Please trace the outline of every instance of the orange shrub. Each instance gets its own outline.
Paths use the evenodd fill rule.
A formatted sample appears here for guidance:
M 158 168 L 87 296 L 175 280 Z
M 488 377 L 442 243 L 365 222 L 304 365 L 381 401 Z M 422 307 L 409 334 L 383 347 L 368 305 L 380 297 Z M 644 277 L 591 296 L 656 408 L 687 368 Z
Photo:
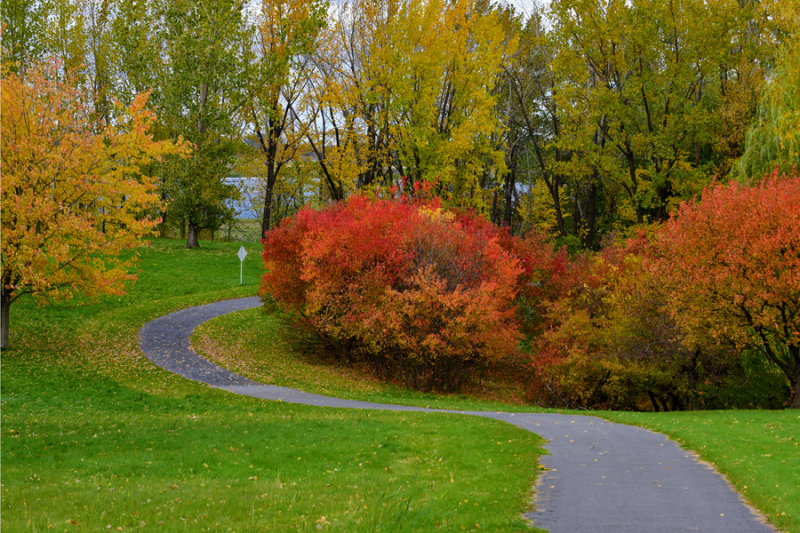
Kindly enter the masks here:
M 470 213 L 453 213 L 442 208 L 437 201 L 385 200 L 355 196 L 319 211 L 304 210 L 265 236 L 263 255 L 267 269 L 260 291 L 284 307 L 299 312 L 312 327 L 340 348 L 340 352 L 359 355 L 387 376 L 402 379 L 418 389 L 456 390 L 474 370 L 516 352 L 522 336 L 515 301 L 520 291 L 544 276 L 543 262 L 514 252 L 526 249 L 524 243 Z

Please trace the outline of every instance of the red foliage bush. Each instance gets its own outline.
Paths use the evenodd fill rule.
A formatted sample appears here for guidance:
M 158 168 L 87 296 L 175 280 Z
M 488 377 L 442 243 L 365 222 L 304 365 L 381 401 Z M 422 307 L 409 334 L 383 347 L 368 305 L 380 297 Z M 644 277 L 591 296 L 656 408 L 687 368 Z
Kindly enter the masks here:
M 668 223 L 653 228 L 648 238 L 643 235 L 580 257 L 568 265 L 544 307 L 544 327 L 534 342 L 528 398 L 538 403 L 576 407 L 658 410 L 730 406 L 774 406 L 785 389 L 770 366 L 754 359 L 755 352 L 783 372 L 792 391 L 794 405 L 800 407 L 800 198 L 800 175 L 771 175 L 755 186 L 716 184 L 706 189 L 698 201 L 684 203 Z
M 756 185 L 748 187 L 737 183 L 707 187 L 699 201 L 684 203 L 659 234 L 659 243 L 673 291 L 670 298 L 671 313 L 695 343 L 710 338 L 721 342 L 732 341 L 743 347 L 757 350 L 784 373 L 793 391 L 793 407 L 800 407 L 800 172 L 779 176 L 777 170 Z
M 566 283 L 567 289 L 550 303 L 547 309 L 547 327 L 535 342 L 535 356 L 531 359 L 532 371 L 528 394 L 537 403 L 564 406 L 615 409 L 644 409 L 663 410 L 696 406 L 699 375 L 709 376 L 712 351 L 693 351 L 682 343 L 683 335 L 665 307 L 668 291 L 654 261 L 652 245 L 641 238 L 604 248 L 599 253 L 578 257 L 571 266 L 571 283 Z
M 547 270 L 547 252 L 537 252 L 541 243 L 525 243 L 469 212 L 455 213 L 442 209 L 437 201 L 385 200 L 354 196 L 345 202 L 334 204 L 317 212 L 306 208 L 265 236 L 263 255 L 267 271 L 262 280 L 261 294 L 274 299 L 281 306 L 299 312 L 312 327 L 342 350 L 365 358 L 386 375 L 401 378 L 415 388 L 449 390 L 458 388 L 472 370 L 516 352 L 521 338 L 519 317 L 516 312 L 515 297 L 541 281 Z

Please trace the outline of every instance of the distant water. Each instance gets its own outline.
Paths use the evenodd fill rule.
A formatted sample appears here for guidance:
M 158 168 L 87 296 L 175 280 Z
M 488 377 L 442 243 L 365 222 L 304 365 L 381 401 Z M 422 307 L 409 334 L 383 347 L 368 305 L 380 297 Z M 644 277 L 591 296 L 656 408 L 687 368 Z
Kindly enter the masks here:
M 251 177 L 232 177 L 224 179 L 226 183 L 234 185 L 240 190 L 240 200 L 227 200 L 226 205 L 234 210 L 236 219 L 260 219 L 262 214 L 260 208 L 260 202 L 263 202 L 262 182 L 259 178 Z

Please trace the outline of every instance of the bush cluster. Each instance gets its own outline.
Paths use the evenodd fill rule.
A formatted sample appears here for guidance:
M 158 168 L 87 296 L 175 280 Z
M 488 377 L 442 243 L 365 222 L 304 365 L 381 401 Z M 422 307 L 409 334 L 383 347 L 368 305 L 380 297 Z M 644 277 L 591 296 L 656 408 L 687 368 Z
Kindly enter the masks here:
M 731 407 L 778 407 L 787 402 L 798 407 L 800 371 L 800 175 L 785 176 L 772 174 L 750 188 L 736 183 L 709 186 L 698 201 L 682 204 L 670 222 L 571 262 L 560 293 L 546 303 L 546 328 L 534 340 L 528 393 L 531 400 L 541 404 L 593 408 L 662 410 Z
M 475 214 L 443 209 L 438 201 L 373 199 L 359 195 L 317 211 L 305 208 L 264 237 L 265 274 L 261 294 L 294 313 L 332 345 L 340 357 L 366 360 L 385 377 L 400 379 L 417 389 L 456 390 L 478 370 L 514 355 L 521 362 L 529 400 L 542 405 L 590 408 L 667 410 L 727 407 L 777 407 L 787 402 L 800 405 L 800 174 L 787 176 L 772 174 L 753 186 L 715 184 L 706 189 L 699 200 L 683 204 L 668 223 L 651 227 L 599 250 L 570 258 L 534 234 L 520 240 Z
M 263 255 L 267 270 L 262 281 L 262 293 L 298 315 L 333 346 L 341 357 L 366 359 L 383 376 L 400 379 L 416 389 L 456 390 L 476 370 L 519 351 L 523 324 L 514 301 L 522 294 L 528 294 L 541 283 L 554 258 L 543 241 L 522 241 L 473 213 L 444 210 L 437 201 L 371 199 L 355 196 L 320 210 L 304 209 L 265 236 Z

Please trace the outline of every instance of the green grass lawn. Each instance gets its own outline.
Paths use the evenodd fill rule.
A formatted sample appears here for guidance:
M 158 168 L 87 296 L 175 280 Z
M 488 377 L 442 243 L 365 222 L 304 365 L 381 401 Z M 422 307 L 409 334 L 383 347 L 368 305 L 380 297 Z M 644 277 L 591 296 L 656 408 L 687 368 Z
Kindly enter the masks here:
M 249 245 L 243 287 L 239 287 L 238 244 L 202 243 L 202 250 L 183 250 L 181 241 L 156 241 L 144 252 L 139 282 L 128 296 L 91 303 L 72 302 L 41 308 L 25 299 L 11 307 L 11 349 L 2 353 L 2 525 L 4 531 L 331 531 L 531 531 L 520 515 L 528 509 L 542 441 L 526 431 L 491 420 L 444 414 L 373 412 L 305 407 L 240 397 L 185 380 L 152 366 L 138 350 L 138 330 L 146 321 L 176 309 L 220 299 L 255 294 L 260 272 L 259 245 Z

